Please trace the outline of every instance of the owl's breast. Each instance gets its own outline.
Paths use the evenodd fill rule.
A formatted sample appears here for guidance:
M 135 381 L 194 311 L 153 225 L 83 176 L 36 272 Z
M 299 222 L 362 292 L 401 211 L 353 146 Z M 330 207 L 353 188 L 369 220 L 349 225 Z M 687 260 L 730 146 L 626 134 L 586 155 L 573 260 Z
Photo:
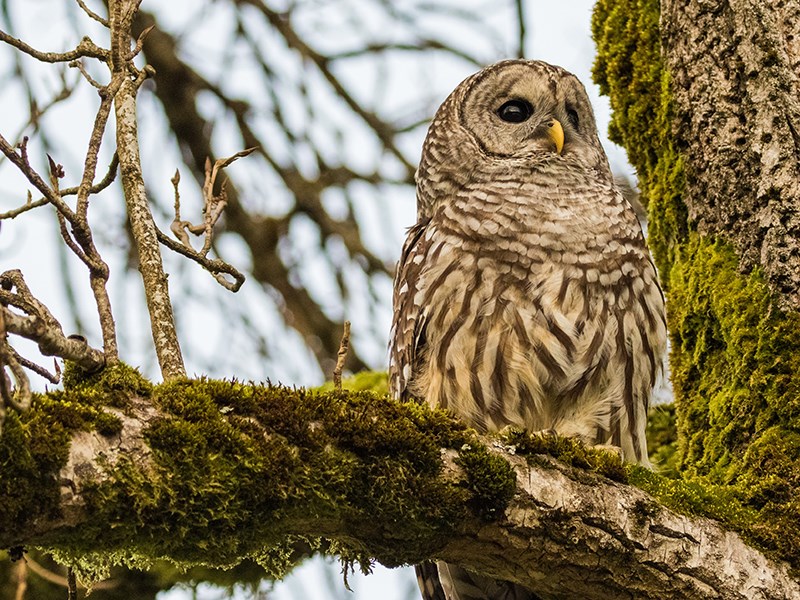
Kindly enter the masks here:
M 545 241 L 544 228 L 521 237 L 498 235 L 503 219 L 472 223 L 466 235 L 458 225 L 432 221 L 426 233 L 427 252 L 420 260 L 419 304 L 425 308 L 425 350 L 414 377 L 413 393 L 435 406 L 449 407 L 479 429 L 495 429 L 511 424 L 534 430 L 555 428 L 565 434 L 587 436 L 599 423 L 602 430 L 609 430 L 609 416 L 622 399 L 620 345 L 636 349 L 637 394 L 644 403 L 659 371 L 665 340 L 663 301 L 652 265 L 637 245 L 611 240 L 602 248 L 556 247 Z

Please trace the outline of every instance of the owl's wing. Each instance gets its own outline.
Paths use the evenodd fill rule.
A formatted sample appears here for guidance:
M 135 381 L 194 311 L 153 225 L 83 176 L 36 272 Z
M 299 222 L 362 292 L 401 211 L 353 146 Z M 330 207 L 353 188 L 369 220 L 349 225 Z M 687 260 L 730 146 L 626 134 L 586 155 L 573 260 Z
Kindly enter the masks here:
M 390 389 L 393 397 L 406 400 L 409 396 L 408 385 L 412 375 L 413 366 L 425 342 L 425 312 L 422 303 L 421 274 L 428 245 L 425 235 L 430 219 L 424 219 L 409 229 L 398 266 L 394 284 L 393 307 L 393 322 L 390 337 L 390 356 L 389 367 Z

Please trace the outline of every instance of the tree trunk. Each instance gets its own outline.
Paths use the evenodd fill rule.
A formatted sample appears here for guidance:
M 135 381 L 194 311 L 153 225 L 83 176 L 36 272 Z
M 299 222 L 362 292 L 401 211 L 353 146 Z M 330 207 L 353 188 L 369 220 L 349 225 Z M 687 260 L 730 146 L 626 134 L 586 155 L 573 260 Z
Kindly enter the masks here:
M 650 242 L 666 290 L 672 353 L 670 358 L 678 419 L 678 464 L 684 479 L 722 484 L 750 511 L 762 545 L 785 555 L 797 556 L 800 549 L 800 505 L 796 500 L 800 491 L 800 258 L 800 136 L 800 4 L 782 0 L 753 1 L 601 0 L 594 11 L 593 30 L 599 48 L 594 76 L 613 104 L 612 138 L 626 147 L 639 175 L 643 198 L 648 205 Z

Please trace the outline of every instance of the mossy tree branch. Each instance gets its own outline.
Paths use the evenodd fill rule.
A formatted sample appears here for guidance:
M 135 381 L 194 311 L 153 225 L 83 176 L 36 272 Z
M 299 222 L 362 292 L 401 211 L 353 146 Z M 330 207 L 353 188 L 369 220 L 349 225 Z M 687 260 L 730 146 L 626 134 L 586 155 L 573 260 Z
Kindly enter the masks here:
M 234 565 L 249 556 L 280 575 L 297 540 L 332 540 L 331 549 L 352 560 L 377 560 L 390 566 L 438 558 L 521 583 L 547 598 L 630 598 L 698 598 L 713 592 L 729 598 L 791 598 L 800 593 L 785 564 L 766 557 L 712 520 L 678 515 L 626 480 L 652 482 L 653 475 L 621 464 L 614 454 L 584 448 L 573 441 L 510 433 L 498 440 L 482 439 L 446 414 L 365 391 L 319 392 L 206 380 L 178 380 L 154 387 L 122 364 L 80 381 L 72 370 L 65 375 L 67 391 L 38 396 L 30 412 L 10 415 L 0 445 L 0 543 L 4 546 L 45 546 L 94 576 L 115 562 L 142 564 L 163 557 L 182 564 Z

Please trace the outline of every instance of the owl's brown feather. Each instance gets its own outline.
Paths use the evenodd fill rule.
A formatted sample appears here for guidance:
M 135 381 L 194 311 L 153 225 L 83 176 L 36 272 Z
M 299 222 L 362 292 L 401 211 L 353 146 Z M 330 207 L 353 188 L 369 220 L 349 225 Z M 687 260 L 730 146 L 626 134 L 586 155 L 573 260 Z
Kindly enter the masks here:
M 430 127 L 417 176 L 418 223 L 410 229 L 395 279 L 394 312 L 390 358 L 390 384 L 395 397 L 414 397 L 451 410 L 480 431 L 494 431 L 510 424 L 535 431 L 549 429 L 594 443 L 619 445 L 628 460 L 648 464 L 644 431 L 650 394 L 662 373 L 666 339 L 664 299 L 636 215 L 614 184 L 584 88 L 572 74 L 542 62 L 516 60 L 495 64 L 463 81 L 441 106 Z M 564 128 L 565 142 L 561 154 L 545 134 L 555 118 Z M 468 582 L 462 581 L 461 594 L 451 591 L 448 600 L 466 599 Z M 507 102 L 517 103 L 510 116 L 502 111 Z M 503 597 L 499 591 L 474 597 L 494 599 Z

